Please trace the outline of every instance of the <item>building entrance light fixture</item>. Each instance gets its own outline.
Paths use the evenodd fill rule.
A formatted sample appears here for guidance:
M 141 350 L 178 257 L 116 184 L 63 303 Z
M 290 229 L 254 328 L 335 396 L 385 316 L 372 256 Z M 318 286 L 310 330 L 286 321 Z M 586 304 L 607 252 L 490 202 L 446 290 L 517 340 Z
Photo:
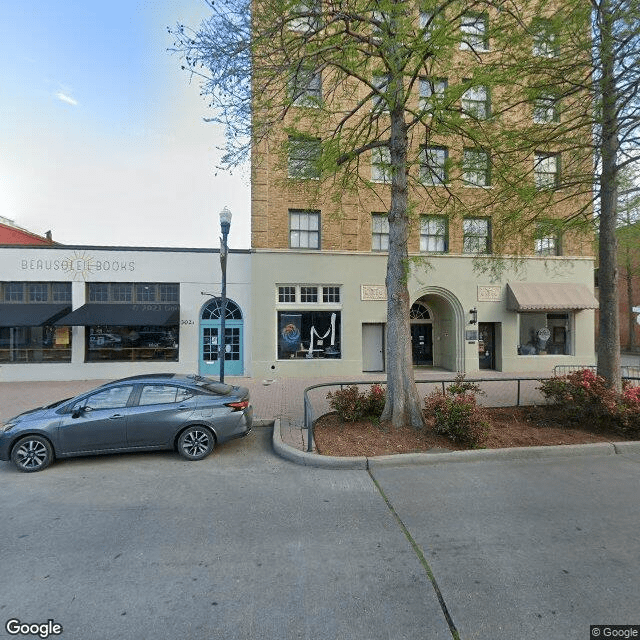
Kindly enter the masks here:
M 227 278 L 226 272 L 227 264 L 228 245 L 227 240 L 230 229 L 232 216 L 231 211 L 225 206 L 220 212 L 219 216 L 222 235 L 220 241 L 221 287 L 222 285 L 220 319 L 221 317 L 220 329 L 220 333 L 218 341 L 218 359 L 220 370 L 220 382 L 224 384 L 225 368 L 226 346 L 226 318 L 227 296 L 226 292 Z
M 477 324 L 478 318 L 478 311 L 476 307 L 473 308 L 469 310 L 470 316 L 469 324 Z

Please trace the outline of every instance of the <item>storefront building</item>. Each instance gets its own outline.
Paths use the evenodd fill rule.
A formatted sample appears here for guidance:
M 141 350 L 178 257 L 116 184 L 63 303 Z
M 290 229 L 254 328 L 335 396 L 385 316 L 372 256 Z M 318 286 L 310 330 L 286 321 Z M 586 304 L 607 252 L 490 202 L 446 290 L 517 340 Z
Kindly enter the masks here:
M 533 258 L 518 262 L 518 268 L 506 268 L 498 281 L 475 273 L 472 257 L 458 255 L 432 256 L 428 267 L 418 260 L 413 264 L 409 281 L 412 350 L 414 367 L 434 367 L 476 375 L 483 370 L 548 375 L 556 364 L 594 364 L 595 358 L 593 335 L 594 327 L 593 260 L 589 258 Z M 385 372 L 386 296 L 386 256 L 374 253 L 360 254 L 347 252 L 281 251 L 255 250 L 252 259 L 252 309 L 260 309 L 260 330 L 252 335 L 253 375 L 265 378 L 338 375 L 355 380 L 363 372 Z
M 109 379 L 142 373 L 167 371 L 219 375 L 218 344 L 221 315 L 219 252 L 212 250 L 65 246 L 57 245 L 44 247 L 5 246 L 0 249 L 0 380 Z M 225 373 L 240 376 L 247 374 L 251 358 L 250 345 L 246 337 L 251 332 L 250 301 L 250 255 L 248 251 L 230 251 L 228 261 L 225 356 Z

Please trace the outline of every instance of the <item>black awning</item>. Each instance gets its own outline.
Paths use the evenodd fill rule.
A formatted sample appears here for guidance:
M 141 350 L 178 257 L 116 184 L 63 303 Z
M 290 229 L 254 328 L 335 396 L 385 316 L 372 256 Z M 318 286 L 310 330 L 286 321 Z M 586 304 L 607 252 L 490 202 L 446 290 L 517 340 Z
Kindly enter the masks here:
M 56 321 L 56 325 L 71 326 L 158 326 L 177 325 L 179 321 L 179 306 L 175 304 L 112 304 L 88 303 Z
M 67 303 L 58 304 L 36 303 L 4 303 L 0 305 L 0 327 L 35 326 L 40 326 L 48 324 L 54 324 L 54 321 L 69 311 L 72 307 Z

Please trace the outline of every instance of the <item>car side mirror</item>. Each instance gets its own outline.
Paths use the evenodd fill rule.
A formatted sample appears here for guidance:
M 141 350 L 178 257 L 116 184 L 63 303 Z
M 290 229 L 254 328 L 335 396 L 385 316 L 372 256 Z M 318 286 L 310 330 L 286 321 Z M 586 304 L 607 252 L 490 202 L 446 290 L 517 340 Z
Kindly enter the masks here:
M 72 418 L 77 418 L 84 414 L 86 412 L 88 412 L 92 410 L 89 406 L 84 405 L 78 407 L 73 410 L 72 414 Z

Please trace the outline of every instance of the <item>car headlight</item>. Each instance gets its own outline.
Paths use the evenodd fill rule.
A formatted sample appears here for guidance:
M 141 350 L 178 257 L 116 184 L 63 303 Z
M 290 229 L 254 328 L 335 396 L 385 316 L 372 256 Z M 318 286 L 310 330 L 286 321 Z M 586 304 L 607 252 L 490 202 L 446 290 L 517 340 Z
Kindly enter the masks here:
M 18 423 L 12 422 L 11 422 L 3 424 L 0 428 L 0 433 L 5 433 L 11 430 Z

